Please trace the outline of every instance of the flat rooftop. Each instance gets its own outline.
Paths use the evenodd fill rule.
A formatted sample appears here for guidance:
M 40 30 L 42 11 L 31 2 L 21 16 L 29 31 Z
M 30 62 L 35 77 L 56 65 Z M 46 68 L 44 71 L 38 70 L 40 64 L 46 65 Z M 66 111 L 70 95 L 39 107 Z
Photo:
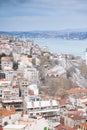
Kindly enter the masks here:
M 4 129 L 9 129 L 7 130 L 12 129 L 13 130 L 18 129 L 16 130 L 20 129 L 24 129 L 23 128 L 27 126 L 25 125 L 21 125 L 17 124 L 19 125 L 11 124 L 9 125 L 4 126 Z

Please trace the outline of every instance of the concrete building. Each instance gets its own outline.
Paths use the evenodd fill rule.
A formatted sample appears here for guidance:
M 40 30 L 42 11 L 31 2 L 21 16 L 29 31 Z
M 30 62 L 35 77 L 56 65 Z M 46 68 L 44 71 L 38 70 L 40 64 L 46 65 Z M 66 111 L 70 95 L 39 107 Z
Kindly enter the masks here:
M 38 77 L 38 72 L 36 68 L 25 68 L 24 71 L 24 78 L 28 80 L 29 83 L 36 83 L 36 85 L 39 80 Z
M 5 113 L 7 114 L 8 113 L 8 114 L 9 115 L 4 115 L 3 120 L 3 130 L 48 130 L 48 120 L 44 119 L 43 117 L 38 115 L 31 118 L 29 118 L 29 115 L 24 113 L 19 114 L 17 113 L 13 113 L 13 110 L 12 113 L 14 114 L 10 114 L 7 112 L 10 112 L 8 110 L 4 110 L 4 111 L 8 111 Z M 5 127 L 5 124 L 7 121 L 7 125 Z
M 6 87 L 11 85 L 11 80 L 1 79 L 0 80 L 0 86 Z
M 65 118 L 65 122 L 64 125 L 67 126 L 71 127 L 72 128 L 75 126 L 79 125 L 81 123 L 85 123 L 85 118 L 83 118 L 83 117 L 76 114 L 67 114 L 69 115 L 65 116 L 64 120 Z
M 62 77 L 60 76 L 65 77 L 66 77 L 66 71 L 63 67 L 56 65 L 55 67 L 47 71 L 46 76 L 51 77 Z
M 83 124 L 79 124 L 79 128 L 76 130 L 87 130 L 87 123 L 81 123 Z
M 7 80 L 11 80 L 12 82 L 13 78 L 13 72 L 14 74 L 13 70 L 5 70 L 1 72 L 5 73 L 5 79 Z
M 1 60 L 2 71 L 3 70 L 12 70 L 13 64 L 12 59 L 11 61 L 11 57 L 7 56 L 6 57 L 2 57 Z
M 4 126 L 3 130 L 27 130 L 26 127 L 26 125 L 21 125 L 17 124 L 19 125 L 9 124 L 11 125 Z

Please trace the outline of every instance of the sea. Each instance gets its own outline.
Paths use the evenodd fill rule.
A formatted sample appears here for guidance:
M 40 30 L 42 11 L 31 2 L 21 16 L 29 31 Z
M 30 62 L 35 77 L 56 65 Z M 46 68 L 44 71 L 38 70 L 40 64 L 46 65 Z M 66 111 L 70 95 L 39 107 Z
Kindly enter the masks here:
M 54 36 L 58 35 L 57 34 L 57 32 L 45 32 L 41 31 L 43 32 L 0 32 L 1 34 L 10 35 L 23 40 L 29 39 L 33 40 L 34 44 L 37 44 L 41 46 L 48 46 L 50 52 L 55 53 L 61 53 L 68 54 L 72 54 L 76 56 L 79 56 L 83 58 L 85 57 L 85 51 L 87 47 L 87 39 L 82 40 L 76 39 L 63 39 L 58 37 L 52 37 Z M 85 34 L 86 33 L 82 33 L 82 37 L 83 35 L 85 36 L 87 34 Z M 52 35 L 52 36 L 51 38 L 50 34 Z M 48 37 L 49 35 L 50 37 Z
M 72 54 L 76 56 L 81 56 L 79 57 L 85 58 L 85 51 L 87 47 L 87 40 L 70 40 L 55 38 L 34 38 L 30 39 L 33 40 L 34 44 L 37 44 L 41 46 L 48 46 L 50 52 L 55 53 L 61 53 L 68 54 Z

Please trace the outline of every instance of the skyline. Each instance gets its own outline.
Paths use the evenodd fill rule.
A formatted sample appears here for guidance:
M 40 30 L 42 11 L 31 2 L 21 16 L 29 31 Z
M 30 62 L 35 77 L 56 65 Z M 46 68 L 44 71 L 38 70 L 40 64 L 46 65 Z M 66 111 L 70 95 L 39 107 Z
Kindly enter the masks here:
M 0 31 L 25 31 L 44 30 L 52 30 L 71 29 L 83 29 L 87 28 L 87 1 L 85 0 L 65 0 L 54 0 L 56 1 L 50 0 L 12 0 L 7 0 L 9 1 L 4 0 L 0 0 Z

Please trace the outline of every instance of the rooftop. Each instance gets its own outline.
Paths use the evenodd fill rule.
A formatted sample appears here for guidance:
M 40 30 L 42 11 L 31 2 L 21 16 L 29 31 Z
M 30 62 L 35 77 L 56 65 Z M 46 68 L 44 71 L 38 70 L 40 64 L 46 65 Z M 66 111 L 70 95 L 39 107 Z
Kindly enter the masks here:
M 0 59 L 3 61 L 11 61 L 11 57 L 7 56 L 3 57 Z
M 87 88 L 73 88 L 67 91 L 69 94 L 74 93 L 79 93 L 83 92 L 86 93 L 87 92 Z
M 12 105 L 9 110 L 5 108 L 2 108 L 1 115 L 2 116 L 7 116 L 13 114 L 17 113 L 16 112 L 14 107 Z
M 9 129 L 14 129 L 12 128 L 19 130 L 17 129 L 22 129 L 26 127 L 26 125 L 20 124 L 22 125 L 18 124 L 18 125 L 13 124 L 9 124 L 9 125 L 4 126 L 4 128 Z
M 74 120 L 80 120 L 85 119 L 83 117 L 75 114 L 68 114 L 68 117 Z

